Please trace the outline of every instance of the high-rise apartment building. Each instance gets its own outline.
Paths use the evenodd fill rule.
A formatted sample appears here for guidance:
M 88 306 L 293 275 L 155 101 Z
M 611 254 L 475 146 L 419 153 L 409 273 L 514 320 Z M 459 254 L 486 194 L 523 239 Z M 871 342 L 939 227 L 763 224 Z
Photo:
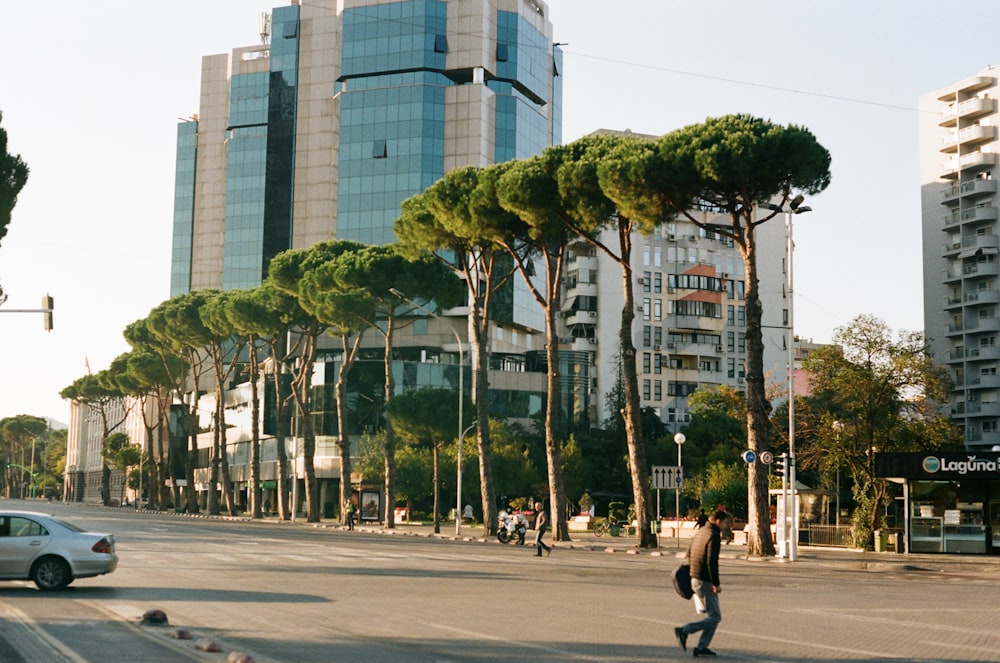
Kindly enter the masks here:
M 641 406 L 652 408 L 671 431 L 679 431 L 690 419 L 687 398 L 701 387 L 729 386 L 741 391 L 745 388 L 746 334 L 745 272 L 742 259 L 733 242 L 715 230 L 707 230 L 680 218 L 658 228 L 648 238 L 637 234 L 633 237 L 632 266 L 636 311 L 633 328 Z M 618 264 L 583 241 L 575 242 L 566 272 L 566 289 L 563 301 L 564 342 L 575 352 L 587 352 L 592 357 L 590 419 L 596 425 L 613 415 L 604 399 L 620 378 L 618 335 L 622 302 L 621 269 Z M 785 229 L 781 216 L 757 228 L 758 262 L 763 315 L 765 379 L 781 394 L 787 381 L 787 343 L 790 320 L 790 294 L 785 287 Z M 698 211 L 693 213 L 708 227 L 722 229 L 730 225 L 727 215 Z M 611 232 L 606 240 L 613 245 Z
M 270 259 L 281 251 L 335 238 L 380 245 L 394 241 L 393 226 L 403 199 L 420 192 L 454 167 L 487 164 L 530 156 L 561 140 L 561 51 L 553 43 L 547 5 L 540 0 L 319 0 L 277 8 L 262 20 L 262 43 L 203 58 L 199 113 L 178 127 L 171 295 L 199 289 L 254 287 L 264 279 Z
M 1000 149 L 998 102 L 1000 69 L 990 66 L 974 76 L 921 97 L 919 105 L 923 259 L 924 325 L 936 362 L 948 366 L 955 383 L 950 405 L 951 416 L 964 427 L 966 447 L 970 449 L 990 449 L 1000 443 L 1000 345 L 997 340 L 1000 335 L 1000 272 L 996 174 Z

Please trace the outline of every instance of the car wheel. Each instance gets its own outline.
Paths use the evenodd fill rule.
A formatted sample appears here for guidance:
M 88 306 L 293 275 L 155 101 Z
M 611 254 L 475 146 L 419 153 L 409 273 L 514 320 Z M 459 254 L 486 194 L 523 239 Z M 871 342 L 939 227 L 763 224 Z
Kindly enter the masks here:
M 69 565 L 62 559 L 55 557 L 45 557 L 36 562 L 32 570 L 31 578 L 39 589 L 45 591 L 51 591 L 63 589 L 73 581 Z

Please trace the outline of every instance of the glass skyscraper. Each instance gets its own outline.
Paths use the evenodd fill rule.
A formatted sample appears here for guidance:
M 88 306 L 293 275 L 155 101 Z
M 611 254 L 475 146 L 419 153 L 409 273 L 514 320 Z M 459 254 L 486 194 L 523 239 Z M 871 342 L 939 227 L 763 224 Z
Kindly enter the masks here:
M 171 295 L 207 288 L 252 288 L 266 277 L 269 260 L 279 252 L 333 238 L 380 244 L 394 242 L 393 226 L 403 200 L 423 190 L 453 168 L 528 157 L 561 140 L 561 52 L 553 44 L 547 6 L 539 0 L 483 0 L 479 2 L 439 0 L 318 0 L 276 8 L 261 24 L 262 43 L 203 58 L 199 113 L 178 127 Z M 517 306 L 508 315 L 518 318 Z

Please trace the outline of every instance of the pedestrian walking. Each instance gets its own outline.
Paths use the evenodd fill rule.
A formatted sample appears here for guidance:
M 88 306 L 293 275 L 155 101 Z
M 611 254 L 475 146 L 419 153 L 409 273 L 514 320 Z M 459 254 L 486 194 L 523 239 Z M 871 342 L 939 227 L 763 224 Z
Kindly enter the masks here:
M 543 506 L 541 502 L 535 502 L 534 507 L 536 512 L 535 529 L 536 533 L 535 538 L 536 556 L 542 556 L 544 549 L 544 553 L 547 557 L 551 551 L 551 547 L 545 544 L 542 539 L 548 527 L 548 519 L 546 511 L 543 510 Z
M 346 522 L 348 526 L 349 531 L 352 531 L 354 528 L 354 522 L 355 506 L 353 502 L 349 499 L 345 507 L 346 515 Z
M 715 511 L 722 512 L 726 514 L 725 520 L 718 523 L 721 539 L 725 541 L 727 545 L 731 544 L 734 540 L 734 536 L 733 527 L 734 525 L 732 516 L 728 512 L 724 504 L 720 504 L 716 506 Z
M 269 499 L 265 499 L 264 504 L 263 502 L 264 515 L 267 516 L 270 514 L 271 509 L 271 505 Z
M 704 527 L 708 520 L 708 516 L 703 508 L 701 509 L 696 522 L 696 529 L 700 529 Z
M 692 588 L 705 610 L 705 617 L 698 621 L 691 622 L 674 629 L 677 641 L 682 650 L 686 652 L 688 635 L 700 632 L 699 642 L 693 651 L 694 657 L 713 657 L 717 654 L 709 648 L 715 632 L 722 618 L 718 594 L 722 592 L 719 574 L 719 559 L 721 539 L 719 522 L 724 522 L 728 515 L 725 511 L 715 511 L 709 516 L 707 526 L 697 531 L 688 551 Z

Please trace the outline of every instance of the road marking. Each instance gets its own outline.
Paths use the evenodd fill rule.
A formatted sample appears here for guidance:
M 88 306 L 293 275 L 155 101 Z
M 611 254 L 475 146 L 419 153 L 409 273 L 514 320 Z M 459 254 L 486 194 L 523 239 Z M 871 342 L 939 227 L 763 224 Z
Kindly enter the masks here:
M 16 623 L 33 634 L 67 660 L 73 663 L 88 663 L 88 661 L 77 654 L 42 628 L 24 612 L 8 604 L 0 603 L 0 613 L 7 619 Z M 29 663 L 36 661 L 40 663 L 44 661 L 51 661 L 52 652 L 46 651 L 37 651 L 37 641 L 31 641 L 25 649 L 15 647 L 19 654 Z
M 607 660 L 606 656 L 597 657 L 581 654 L 563 649 L 519 641 L 518 640 L 517 644 L 526 648 L 533 649 L 570 658 L 576 660 L 598 661 L 603 662 Z M 509 635 L 503 636 L 498 636 L 486 633 L 482 633 L 445 624 L 441 624 L 429 623 L 428 626 L 442 630 L 476 638 L 483 640 L 500 641 L 509 643 L 510 639 Z

